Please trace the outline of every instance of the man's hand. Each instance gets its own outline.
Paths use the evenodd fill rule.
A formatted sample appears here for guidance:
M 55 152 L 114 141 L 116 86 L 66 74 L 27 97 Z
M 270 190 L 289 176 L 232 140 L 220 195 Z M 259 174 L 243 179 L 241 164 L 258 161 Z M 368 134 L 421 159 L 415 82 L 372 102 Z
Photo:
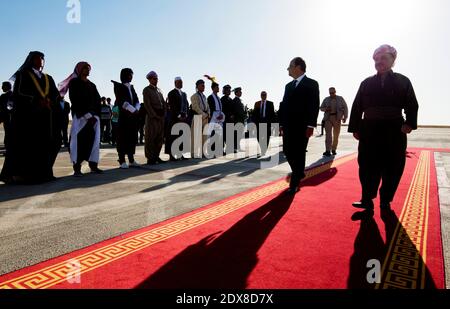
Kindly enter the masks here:
M 284 133 L 283 127 L 280 127 L 279 130 L 279 136 L 283 137 Z
M 342 122 L 344 125 L 347 121 L 348 120 L 344 118 L 342 121 Z
M 412 132 L 412 128 L 408 125 L 407 124 L 403 124 L 402 129 L 401 127 L 401 131 L 405 134 L 410 134 Z
M 359 133 L 355 133 L 357 132 L 353 133 L 353 137 L 357 140 L 361 139 L 360 138 L 360 137 Z
M 313 136 L 314 132 L 314 128 L 310 128 L 308 127 L 306 131 L 306 137 L 309 138 Z

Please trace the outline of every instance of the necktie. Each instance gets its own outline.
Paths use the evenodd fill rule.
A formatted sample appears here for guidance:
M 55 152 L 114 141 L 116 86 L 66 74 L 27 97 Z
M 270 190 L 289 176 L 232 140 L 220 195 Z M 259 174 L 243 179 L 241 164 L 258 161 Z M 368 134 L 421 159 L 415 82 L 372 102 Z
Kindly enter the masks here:
M 265 118 L 265 102 L 266 101 L 262 102 L 261 109 L 261 114 L 262 118 Z

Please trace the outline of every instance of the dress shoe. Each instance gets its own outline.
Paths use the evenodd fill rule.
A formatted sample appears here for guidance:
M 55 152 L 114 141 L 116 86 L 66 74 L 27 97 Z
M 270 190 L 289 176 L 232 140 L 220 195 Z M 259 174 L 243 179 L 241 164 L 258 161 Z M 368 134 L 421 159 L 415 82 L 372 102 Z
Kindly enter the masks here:
M 78 177 L 83 177 L 83 173 L 80 171 L 75 171 L 73 175 L 75 177 L 80 178 Z
M 331 155 L 331 152 L 329 151 L 327 151 L 323 153 L 323 156 L 328 157 L 332 156 Z
M 157 164 L 157 161 L 155 160 L 148 160 L 147 163 L 147 165 L 153 165 Z
M 299 193 L 299 188 L 297 187 L 290 187 L 286 192 L 287 195 L 295 195 L 298 191 Z
M 176 158 L 172 156 L 171 155 L 170 160 L 172 162 L 176 162 L 180 160 Z
M 337 151 L 335 150 L 333 150 L 332 153 L 332 155 L 336 156 L 337 155 Z
M 124 162 L 120 165 L 120 169 L 129 169 L 129 165 L 125 162 Z
M 187 158 L 183 156 L 182 155 L 181 160 L 189 160 L 189 158 Z
M 102 170 L 97 167 L 91 167 L 91 173 L 98 174 L 102 174 L 104 173 L 103 170 Z
M 372 200 L 368 201 L 361 201 L 352 203 L 352 206 L 356 208 L 367 209 L 371 210 L 374 209 L 374 205 Z

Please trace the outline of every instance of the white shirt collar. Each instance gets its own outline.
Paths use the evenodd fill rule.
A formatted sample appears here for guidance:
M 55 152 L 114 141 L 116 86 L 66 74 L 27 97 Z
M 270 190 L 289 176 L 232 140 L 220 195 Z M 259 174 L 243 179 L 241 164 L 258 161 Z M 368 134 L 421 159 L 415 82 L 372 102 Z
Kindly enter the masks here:
M 298 86 L 298 85 L 306 75 L 306 73 L 304 73 L 304 74 L 297 78 L 296 81 L 296 86 Z
M 42 77 L 42 72 L 38 70 L 37 70 L 34 68 L 32 68 L 32 69 L 36 75 L 40 78 Z

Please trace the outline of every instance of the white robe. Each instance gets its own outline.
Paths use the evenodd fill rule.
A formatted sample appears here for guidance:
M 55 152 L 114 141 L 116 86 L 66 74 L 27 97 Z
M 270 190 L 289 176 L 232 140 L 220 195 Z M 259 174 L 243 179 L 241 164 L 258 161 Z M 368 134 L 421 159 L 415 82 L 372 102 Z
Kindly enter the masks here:
M 86 125 L 88 121 L 85 117 L 78 118 L 77 116 L 73 116 L 72 123 L 71 131 L 70 148 L 70 155 L 71 161 L 75 164 L 78 160 L 77 155 L 78 157 L 78 134 Z M 100 149 L 100 120 L 98 116 L 94 116 L 97 120 L 94 126 L 95 134 L 94 140 L 90 156 L 88 161 L 91 162 L 98 163 L 100 154 L 99 155 Z

